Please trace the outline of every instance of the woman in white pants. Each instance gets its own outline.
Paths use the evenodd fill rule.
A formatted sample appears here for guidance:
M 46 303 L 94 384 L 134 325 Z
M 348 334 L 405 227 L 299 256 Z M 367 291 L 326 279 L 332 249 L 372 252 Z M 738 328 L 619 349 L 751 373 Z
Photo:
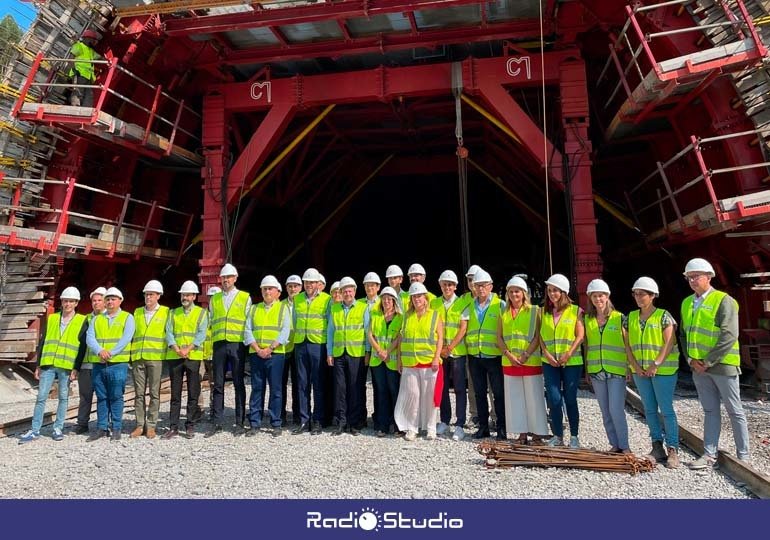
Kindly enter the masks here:
M 429 308 L 426 288 L 422 283 L 416 282 L 409 287 L 410 307 L 406 314 L 400 347 L 400 354 L 397 366 L 401 374 L 399 393 L 394 412 L 395 421 L 400 431 L 406 432 L 405 439 L 414 441 L 420 429 L 427 431 L 426 439 L 436 439 L 436 410 L 435 388 L 441 359 L 440 354 L 443 344 L 443 322 L 439 312 Z

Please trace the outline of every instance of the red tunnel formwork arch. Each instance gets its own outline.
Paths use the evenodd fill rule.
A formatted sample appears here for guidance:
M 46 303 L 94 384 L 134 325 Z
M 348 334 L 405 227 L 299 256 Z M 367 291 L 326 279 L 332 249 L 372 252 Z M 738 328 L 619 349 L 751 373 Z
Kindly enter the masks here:
M 407 97 L 451 96 L 453 91 L 452 62 L 427 65 L 391 68 L 383 67 L 371 70 L 274 79 L 263 79 L 213 86 L 204 98 L 203 113 L 203 140 L 205 163 L 202 169 L 204 201 L 200 282 L 206 287 L 218 281 L 218 272 L 226 256 L 221 214 L 223 204 L 212 195 L 219 189 L 226 169 L 225 161 L 231 150 L 227 131 L 233 112 L 264 111 L 264 118 L 229 170 L 226 197 L 228 209 L 236 207 L 245 186 L 249 185 L 268 157 L 292 118 L 300 110 L 338 104 L 385 102 Z M 463 92 L 478 97 L 513 132 L 528 157 L 542 168 L 546 166 L 544 152 L 549 156 L 547 165 L 550 181 L 557 189 L 564 190 L 564 170 L 570 173 L 570 203 L 572 207 L 578 290 L 584 290 L 588 282 L 603 271 L 597 239 L 591 176 L 591 148 L 588 135 L 588 95 L 585 66 L 577 48 L 543 54 L 525 54 L 484 59 L 471 58 L 460 62 Z M 546 86 L 557 88 L 561 103 L 561 124 L 564 131 L 564 148 L 570 162 L 567 168 L 561 152 L 545 138 L 541 129 L 509 94 L 508 89 L 516 87 L 539 87 L 544 81 Z

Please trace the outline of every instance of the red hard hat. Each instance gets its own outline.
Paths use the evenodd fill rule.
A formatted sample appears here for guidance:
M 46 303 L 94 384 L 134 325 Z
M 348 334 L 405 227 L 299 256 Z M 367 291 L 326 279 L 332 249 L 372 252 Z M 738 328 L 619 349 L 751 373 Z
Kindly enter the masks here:
M 99 40 L 99 35 L 94 30 L 88 29 L 83 32 L 82 37 L 83 38 L 90 38 L 95 40 Z

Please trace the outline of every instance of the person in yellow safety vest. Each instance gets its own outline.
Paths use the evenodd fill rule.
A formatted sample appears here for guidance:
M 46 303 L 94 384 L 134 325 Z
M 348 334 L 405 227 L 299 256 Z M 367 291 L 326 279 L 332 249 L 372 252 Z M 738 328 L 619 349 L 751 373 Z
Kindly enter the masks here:
M 89 354 L 86 350 L 86 357 L 77 370 L 77 375 L 79 399 L 77 422 L 75 430 L 75 434 L 79 435 L 88 433 L 94 393 L 92 379 L 93 363 L 88 361 Z M 104 312 L 104 296 L 106 292 L 106 287 L 97 287 L 90 295 L 92 310 L 86 317 L 88 323 L 90 326 L 94 317 Z
M 340 279 L 340 288 L 342 295 L 342 302 L 331 306 L 327 326 L 327 364 L 334 368 L 335 412 L 336 428 L 332 435 L 340 435 L 347 431 L 356 436 L 366 420 L 360 417 L 363 409 L 361 402 L 366 397 L 361 392 L 360 380 L 366 376 L 365 356 L 367 343 L 365 325 L 365 315 L 369 310 L 366 302 L 357 302 L 355 297 L 357 286 L 353 279 L 347 276 Z
M 430 308 L 439 312 L 444 322 L 445 335 L 441 356 L 443 360 L 443 383 L 440 410 L 440 422 L 437 427 L 437 435 L 447 434 L 452 417 L 452 408 L 449 394 L 450 380 L 454 384 L 456 423 L 452 436 L 455 441 L 461 441 L 465 435 L 464 428 L 467 412 L 467 385 L 468 380 L 466 371 L 467 355 L 465 340 L 469 317 L 469 306 L 472 300 L 464 300 L 455 294 L 458 283 L 457 275 L 451 270 L 445 270 L 439 277 L 438 281 L 443 295 L 436 298 L 430 302 Z
M 502 362 L 505 410 L 506 432 L 511 434 L 518 433 L 517 444 L 528 444 L 528 436 L 535 444 L 548 437 L 547 416 L 543 388 L 542 364 L 539 354 L 539 343 L 540 315 L 538 307 L 531 304 L 528 285 L 520 276 L 513 276 L 506 285 L 506 303 L 502 306 L 497 332 L 498 347 L 502 350 Z
M 300 424 L 291 433 L 298 434 L 309 432 L 314 435 L 322 433 L 322 424 L 325 420 L 325 410 L 324 392 L 328 393 L 330 384 L 326 383 L 329 373 L 328 364 L 324 361 L 327 357 L 327 327 L 331 301 L 330 295 L 321 291 L 321 274 L 314 268 L 308 268 L 302 276 L 304 291 L 295 297 L 293 316 L 294 340 L 300 403 Z M 313 408 L 310 403 L 312 389 Z
M 444 341 L 444 324 L 439 312 L 430 309 L 427 289 L 420 281 L 410 284 L 410 306 L 405 316 L 406 320 L 402 332 L 399 358 L 397 366 L 401 376 L 399 392 L 394 412 L 394 418 L 399 430 L 405 433 L 405 439 L 409 441 L 415 440 L 420 429 L 426 431 L 427 440 L 436 439 L 436 402 L 435 389 Z
M 212 297 L 209 306 L 209 318 L 212 331 L 214 382 L 211 392 L 213 393 L 212 426 L 205 434 L 204 438 L 210 438 L 221 432 L 224 419 L 224 398 L 225 378 L 229 362 L 235 394 L 235 424 L 233 436 L 245 435 L 246 407 L 245 372 L 246 350 L 244 343 L 247 337 L 246 330 L 247 320 L 251 312 L 252 302 L 248 292 L 238 290 L 235 285 L 238 278 L 238 271 L 232 264 L 226 263 L 220 271 L 220 283 L 223 290 Z
M 58 380 L 58 405 L 52 435 L 52 440 L 59 441 L 64 439 L 63 430 L 67 409 L 70 381 L 76 378 L 78 369 L 85 355 L 85 335 L 88 325 L 85 315 L 76 314 L 76 308 L 80 300 L 80 292 L 74 287 L 66 287 L 60 296 L 62 308 L 60 312 L 49 315 L 41 332 L 43 338 L 40 343 L 37 356 L 38 364 L 34 373 L 35 379 L 39 380 L 38 393 L 34 409 L 31 428 L 19 438 L 18 443 L 22 444 L 36 440 L 40 437 L 40 430 L 42 426 L 48 395 L 55 381 Z
M 69 104 L 73 106 L 94 107 L 94 87 L 96 80 L 96 64 L 93 62 L 101 57 L 94 49 L 99 37 L 95 31 L 88 29 L 83 32 L 80 38 L 70 49 L 74 62 L 70 63 L 68 75 L 73 85 L 69 90 Z
M 554 274 L 546 280 L 546 297 L 541 317 L 540 342 L 547 401 L 550 413 L 551 427 L 554 436 L 547 442 L 551 446 L 559 446 L 563 444 L 563 420 L 562 403 L 566 405 L 570 431 L 570 448 L 579 448 L 579 415 L 577 392 L 583 369 L 583 359 L 579 348 L 585 336 L 582 312 L 569 298 L 570 282 L 563 274 Z
M 403 276 L 404 276 L 402 269 L 397 265 L 390 265 L 386 270 L 386 278 L 390 287 L 393 288 L 401 305 L 402 312 L 405 312 L 409 306 L 409 292 L 402 289 Z
M 299 396 L 298 391 L 297 369 L 294 352 L 294 335 L 292 330 L 289 340 L 286 345 L 283 376 L 282 381 L 282 406 L 281 411 L 282 425 L 286 425 L 287 421 L 288 383 L 291 379 L 292 417 L 293 424 L 299 425 L 300 421 Z M 302 281 L 300 275 L 290 275 L 286 281 L 286 285 L 287 297 L 282 301 L 288 309 L 291 318 L 293 321 L 294 299 L 302 289 Z
M 205 374 L 205 378 L 209 381 L 209 420 L 213 423 L 213 385 L 214 381 L 213 360 L 213 347 L 212 334 L 210 320 L 210 310 L 209 313 L 209 324 L 207 328 L 206 340 L 204 344 L 204 358 L 203 365 Z M 210 306 L 211 298 L 217 293 L 221 292 L 221 288 L 217 286 L 210 286 L 207 291 L 208 303 Z
M 502 352 L 498 346 L 497 339 L 498 324 L 501 314 L 501 303 L 498 297 L 492 293 L 493 281 L 489 273 L 483 270 L 475 272 L 473 284 L 478 295 L 469 308 L 469 321 L 465 338 L 471 375 L 475 393 L 479 424 L 478 429 L 473 435 L 474 439 L 490 437 L 489 408 L 487 401 L 488 382 L 492 389 L 493 405 L 496 415 L 497 440 L 506 440 L 503 375 L 501 359 Z
M 110 436 L 112 441 L 120 441 L 121 435 L 125 386 L 132 348 L 132 340 L 135 330 L 134 317 L 120 308 L 123 298 L 122 292 L 117 287 L 110 287 L 105 294 L 106 312 L 94 317 L 87 331 L 86 338 L 89 351 L 88 361 L 93 362 L 93 384 L 97 399 L 97 431 L 88 438 L 86 442 L 91 442 Z
M 149 280 L 143 290 L 145 305 L 133 311 L 136 328 L 132 345 L 131 364 L 135 393 L 135 407 L 136 425 L 129 438 L 136 438 L 144 434 L 149 439 L 155 439 L 160 405 L 160 390 L 163 362 L 166 358 L 167 345 L 166 340 L 166 327 L 169 316 L 169 308 L 158 303 L 163 291 L 162 284 L 156 280 Z M 149 405 L 145 397 L 149 392 Z
M 688 363 L 693 373 L 693 379 L 704 413 L 704 454 L 689 466 L 693 469 L 715 468 L 721 425 L 721 403 L 725 405 L 732 426 L 737 458 L 746 461 L 750 459 L 748 427 L 740 396 L 739 377 L 741 373 L 740 365 L 738 305 L 737 301 L 726 293 L 712 287 L 711 281 L 715 276 L 714 267 L 703 258 L 693 258 L 686 264 L 684 275 L 694 293 L 683 300 L 681 307 L 682 338 Z
M 400 344 L 403 313 L 398 294 L 392 287 L 385 287 L 382 291 L 379 304 L 375 305 L 366 315 L 365 325 L 371 350 L 369 365 L 371 369 L 374 403 L 374 427 L 377 437 L 384 437 L 387 433 L 395 432 L 394 415 L 394 410 L 399 391 L 400 375 L 397 368 L 398 353 Z
M 409 278 L 410 284 L 415 283 L 421 283 L 424 285 L 426 277 L 426 272 L 423 266 L 419 263 L 415 263 L 410 266 L 407 273 Z M 431 292 L 427 293 L 428 302 L 433 301 L 437 296 Z
M 342 301 L 342 296 L 340 288 L 340 281 L 336 281 L 331 284 L 330 290 L 331 302 L 336 305 Z
M 379 293 L 381 286 L 381 280 L 377 273 L 373 272 L 369 272 L 364 276 L 363 283 L 366 297 L 357 301 L 366 304 L 366 308 L 367 314 L 378 305 L 380 301 Z M 362 423 L 357 427 L 362 430 L 367 424 L 368 416 L 366 392 L 367 371 L 370 364 L 371 352 L 371 348 L 367 338 L 365 344 L 366 348 L 364 376 L 359 379 L 359 391 L 362 398 L 360 402 L 361 411 L 359 416 Z M 376 414 L 377 404 L 375 400 L 374 407 L 373 416 Z M 368 331 L 368 325 L 365 329 L 365 338 Z M 367 315 L 367 321 L 369 320 Z
M 204 357 L 204 350 L 208 326 L 208 311 L 194 304 L 199 291 L 197 284 L 188 280 L 183 283 L 179 290 L 181 306 L 170 311 L 165 330 L 165 338 L 168 349 L 166 356 L 171 385 L 171 396 L 169 420 L 169 429 L 161 438 L 168 440 L 178 435 L 181 409 L 183 381 L 186 377 L 188 396 L 186 410 L 186 421 L 184 435 L 187 439 L 194 438 L 195 426 L 201 416 L 199 401 L 201 390 L 200 367 Z
M 649 457 L 659 463 L 665 462 L 667 468 L 678 468 L 680 462 L 678 454 L 679 444 L 679 430 L 677 417 L 673 404 L 679 361 L 679 354 L 676 345 L 676 322 L 669 312 L 654 305 L 654 300 L 659 294 L 658 284 L 651 278 L 645 276 L 637 279 L 632 288 L 632 294 L 639 309 L 630 313 L 626 321 L 629 347 L 627 353 L 635 384 L 640 395 L 645 411 L 645 419 L 649 429 L 652 447 Z M 663 425 L 665 429 L 665 442 L 668 449 L 668 456 L 663 446 L 664 437 L 659 418 L 658 410 L 663 415 Z
M 592 387 L 601 411 L 604 427 L 610 446 L 610 452 L 619 453 L 631 453 L 628 437 L 628 427 L 625 411 L 626 379 L 628 368 L 627 350 L 628 346 L 627 333 L 624 327 L 625 316 L 615 309 L 610 299 L 611 292 L 609 286 L 604 280 L 595 279 L 588 283 L 586 291 L 589 301 L 584 319 L 585 331 L 585 365 L 588 382 Z
M 468 413 L 470 416 L 469 426 L 473 428 L 478 427 L 478 415 L 476 407 L 476 400 L 475 393 L 470 372 L 470 364 L 466 360 L 466 379 L 468 382 L 467 388 L 468 394 Z M 473 264 L 467 269 L 466 278 L 467 291 L 460 298 L 469 305 L 476 299 L 476 292 L 473 283 L 473 277 L 478 270 L 481 270 L 480 266 Z

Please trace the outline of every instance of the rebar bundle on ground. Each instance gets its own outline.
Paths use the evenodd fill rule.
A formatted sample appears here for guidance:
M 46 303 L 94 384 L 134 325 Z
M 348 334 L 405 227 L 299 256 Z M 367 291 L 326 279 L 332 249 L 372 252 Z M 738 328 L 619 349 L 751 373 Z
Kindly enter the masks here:
M 588 449 L 573 449 L 561 447 L 528 446 L 504 442 L 484 442 L 478 445 L 477 449 L 485 458 L 485 468 L 508 468 L 516 466 L 549 467 L 573 468 L 603 472 L 620 472 L 634 475 L 640 472 L 650 472 L 655 468 L 655 464 L 648 459 L 629 454 L 607 452 Z

